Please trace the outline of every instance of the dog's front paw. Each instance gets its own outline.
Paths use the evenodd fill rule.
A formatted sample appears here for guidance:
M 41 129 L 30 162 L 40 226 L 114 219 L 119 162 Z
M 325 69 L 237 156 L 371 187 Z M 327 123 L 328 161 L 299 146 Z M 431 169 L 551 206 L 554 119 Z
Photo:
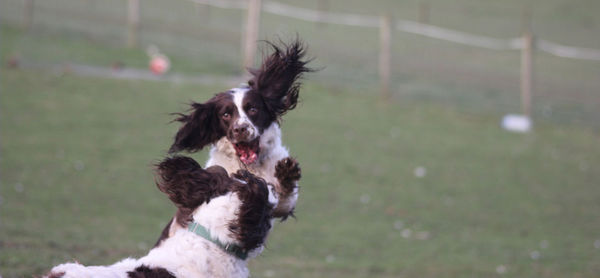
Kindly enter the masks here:
M 295 182 L 301 178 L 301 169 L 298 162 L 294 158 L 289 157 L 279 160 L 275 168 L 275 176 L 278 180 L 281 186 L 280 190 L 283 195 L 288 195 L 293 191 L 296 186 Z
M 275 176 L 280 180 L 298 181 L 301 177 L 301 169 L 298 162 L 294 158 L 288 157 L 281 160 L 277 162 Z

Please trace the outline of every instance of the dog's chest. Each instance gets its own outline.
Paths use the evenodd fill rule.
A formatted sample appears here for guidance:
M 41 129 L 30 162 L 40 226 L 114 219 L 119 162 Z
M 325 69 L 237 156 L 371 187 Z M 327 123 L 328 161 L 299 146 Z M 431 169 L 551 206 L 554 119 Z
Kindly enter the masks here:
M 264 159 L 254 164 L 256 165 L 245 165 L 236 158 L 235 153 L 231 156 L 219 152 L 211 153 L 211 158 L 206 162 L 206 167 L 214 166 L 217 165 L 223 167 L 230 174 L 234 173 L 241 169 L 247 170 L 253 174 L 262 178 L 268 183 L 274 184 L 278 181 L 275 177 L 275 167 L 277 160 L 275 158 L 269 157 L 269 159 Z
M 253 174 L 262 178 L 268 183 L 273 184 L 277 184 L 278 182 L 275 176 L 275 167 L 278 161 L 288 156 L 287 150 L 279 144 L 273 144 L 262 150 L 258 161 L 251 165 L 245 165 L 238 159 L 234 149 L 228 141 L 222 139 L 212 146 L 210 153 L 210 157 L 205 167 L 208 167 L 217 165 L 223 167 L 230 175 L 241 169 L 248 170 Z

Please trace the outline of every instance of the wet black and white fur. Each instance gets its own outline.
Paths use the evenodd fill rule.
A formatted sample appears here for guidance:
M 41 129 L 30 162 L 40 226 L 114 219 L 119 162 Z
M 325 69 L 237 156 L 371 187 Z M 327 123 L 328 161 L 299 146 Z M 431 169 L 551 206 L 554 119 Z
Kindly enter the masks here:
M 274 189 L 263 180 L 244 170 L 239 171 L 230 177 L 223 168 L 216 166 L 204 170 L 193 159 L 186 157 L 174 157 L 165 160 L 157 166 L 157 185 L 162 192 L 166 193 L 178 208 L 189 212 L 186 218 L 194 221 L 206 227 L 210 234 L 224 244 L 235 244 L 250 252 L 248 258 L 254 257 L 262 252 L 265 240 L 272 226 L 272 212 L 278 201 Z M 128 258 L 109 266 L 87 266 L 77 263 L 67 263 L 56 266 L 45 276 L 50 278 L 123 277 L 141 278 L 160 277 L 249 277 L 247 261 L 226 252 L 217 245 L 185 229 L 181 229 L 164 241 L 160 246 L 153 249 L 145 256 L 138 259 Z
M 281 138 L 280 119 L 286 112 L 295 108 L 297 104 L 302 74 L 312 70 L 304 66 L 309 62 L 303 59 L 305 50 L 302 44 L 297 40 L 290 44 L 281 46 L 270 44 L 273 52 L 265 58 L 260 68 L 249 70 L 252 76 L 247 85 L 238 87 L 219 93 L 204 103 L 192 103 L 190 113 L 180 114 L 176 120 L 183 123 L 176 135 L 169 152 L 173 153 L 184 150 L 194 152 L 202 149 L 207 145 L 212 145 L 206 167 L 217 165 L 223 167 L 229 174 L 244 169 L 266 180 L 268 184 L 273 184 L 279 196 L 279 203 L 273 215 L 284 219 L 291 215 L 295 207 L 298 196 L 298 181 L 301 175 L 298 162 L 289 156 L 288 149 L 283 146 Z M 161 239 L 172 234 L 181 227 L 181 221 L 175 218 L 170 225 L 169 231 L 164 231 Z

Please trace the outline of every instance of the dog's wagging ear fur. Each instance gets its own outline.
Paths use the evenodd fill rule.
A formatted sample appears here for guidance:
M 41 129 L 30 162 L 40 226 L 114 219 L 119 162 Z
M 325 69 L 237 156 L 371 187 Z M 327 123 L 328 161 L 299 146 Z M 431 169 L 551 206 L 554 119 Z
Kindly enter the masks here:
M 192 158 L 180 156 L 176 156 L 164 160 L 156 166 L 156 183 L 159 190 L 167 194 L 170 200 L 178 207 L 177 222 L 183 226 L 185 226 L 189 220 L 194 209 L 216 196 L 223 195 L 229 191 L 228 187 L 230 180 L 225 169 L 219 166 L 215 166 L 204 169 Z
M 170 148 L 168 153 L 174 153 L 183 150 L 194 152 L 215 141 L 225 135 L 225 132 L 219 123 L 218 115 L 215 111 L 216 105 L 215 101 L 209 101 L 205 103 L 191 103 L 191 114 L 173 113 L 178 116 L 174 121 L 179 121 L 183 124 L 176 134 L 174 142 Z
M 311 72 L 315 70 L 305 67 L 310 60 L 302 60 L 305 55 L 305 46 L 298 38 L 291 43 L 287 45 L 283 42 L 281 47 L 269 42 L 265 42 L 272 48 L 272 52 L 268 57 L 264 59 L 261 67 L 257 69 L 248 69 L 253 77 L 248 83 L 252 89 L 262 95 L 267 108 L 278 117 L 295 108 L 297 104 L 298 100 L 300 85 L 299 80 L 305 72 Z

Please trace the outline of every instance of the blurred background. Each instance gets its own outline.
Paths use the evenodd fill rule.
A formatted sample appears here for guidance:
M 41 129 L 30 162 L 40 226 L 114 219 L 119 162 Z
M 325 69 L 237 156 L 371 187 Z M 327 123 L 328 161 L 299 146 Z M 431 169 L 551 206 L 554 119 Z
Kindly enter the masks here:
M 254 277 L 594 277 L 600 273 L 600 14 L 599 0 L 492 1 L 452 0 L 363 1 L 357 0 L 247 0 L 0 0 L 0 277 L 29 277 L 46 272 L 53 265 L 75 259 L 85 264 L 109 264 L 127 256 L 141 256 L 149 250 L 176 208 L 154 187 L 152 165 L 164 157 L 177 127 L 169 113 L 186 111 L 188 101 L 203 101 L 244 81 L 244 67 L 258 65 L 267 48 L 260 40 L 287 41 L 298 36 L 307 43 L 312 66 L 320 71 L 306 75 L 299 107 L 285 116 L 283 123 L 284 142 L 304 168 L 297 218 L 276 225 L 268 241 L 267 251 L 249 264 Z M 511 131 L 501 124 L 505 115 L 514 114 L 532 126 Z M 191 155 L 201 163 L 207 159 L 205 151 Z

